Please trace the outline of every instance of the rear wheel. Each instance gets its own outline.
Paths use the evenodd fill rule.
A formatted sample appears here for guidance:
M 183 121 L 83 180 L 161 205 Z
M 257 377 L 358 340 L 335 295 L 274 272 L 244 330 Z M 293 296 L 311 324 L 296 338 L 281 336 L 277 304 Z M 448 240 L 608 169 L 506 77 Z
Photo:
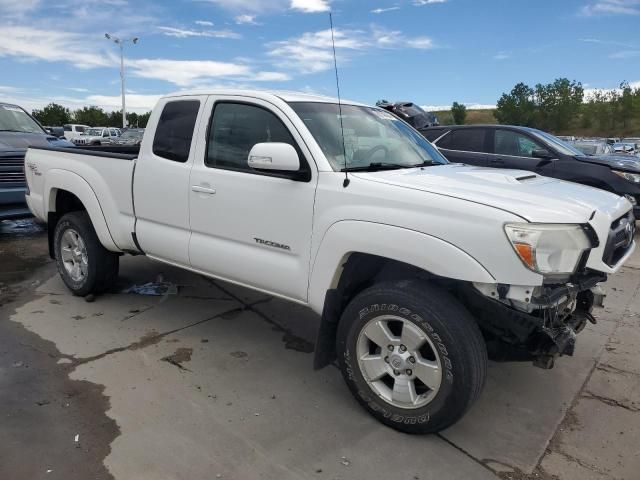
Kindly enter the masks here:
M 445 291 L 429 283 L 414 281 L 399 281 L 375 285 L 358 294 L 349 304 L 343 313 L 338 330 L 337 345 L 338 358 L 346 383 L 358 401 L 378 420 L 398 430 L 409 433 L 427 433 L 440 431 L 458 421 L 478 397 L 483 387 L 486 375 L 487 357 L 484 341 L 474 319 L 457 300 Z
M 54 236 L 54 248 L 58 270 L 64 282 L 74 295 L 84 296 L 93 293 L 102 293 L 114 284 L 118 276 L 119 262 L 118 254 L 109 251 L 103 247 L 97 236 L 87 213 L 83 211 L 66 213 L 56 225 Z

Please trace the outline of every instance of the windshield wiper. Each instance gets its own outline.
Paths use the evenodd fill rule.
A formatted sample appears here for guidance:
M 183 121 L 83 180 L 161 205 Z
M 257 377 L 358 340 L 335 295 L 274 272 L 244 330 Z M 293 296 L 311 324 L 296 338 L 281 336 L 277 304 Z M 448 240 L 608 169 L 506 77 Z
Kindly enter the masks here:
M 373 162 L 367 165 L 359 166 L 355 166 L 344 168 L 339 171 L 344 172 L 373 171 L 388 170 L 400 169 L 413 168 L 434 165 L 434 162 L 428 161 L 418 164 L 413 164 L 409 165 L 405 164 L 390 163 L 384 162 Z

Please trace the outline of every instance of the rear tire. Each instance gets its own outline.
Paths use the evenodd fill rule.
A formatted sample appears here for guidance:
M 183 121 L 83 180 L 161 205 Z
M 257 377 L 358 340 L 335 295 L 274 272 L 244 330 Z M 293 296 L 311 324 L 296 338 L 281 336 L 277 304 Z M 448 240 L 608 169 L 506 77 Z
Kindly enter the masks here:
M 54 236 L 54 249 L 58 270 L 65 284 L 74 295 L 83 296 L 102 293 L 110 288 L 117 279 L 119 267 L 119 255 L 109 251 L 100 243 L 87 212 L 83 211 L 66 213 L 56 225 Z
M 416 434 L 438 432 L 452 425 L 462 417 L 480 395 L 486 379 L 487 353 L 483 338 L 474 318 L 454 297 L 444 290 L 426 282 L 409 280 L 376 284 L 355 296 L 343 312 L 338 329 L 336 345 L 340 367 L 347 385 L 360 404 L 379 421 L 399 431 Z

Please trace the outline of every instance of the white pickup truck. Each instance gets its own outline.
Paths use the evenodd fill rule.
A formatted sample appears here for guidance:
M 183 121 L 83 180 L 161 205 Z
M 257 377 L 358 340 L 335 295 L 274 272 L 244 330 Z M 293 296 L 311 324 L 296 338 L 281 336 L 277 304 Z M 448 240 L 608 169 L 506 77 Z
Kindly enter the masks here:
M 317 369 L 337 359 L 347 384 L 361 405 L 382 422 L 402 431 L 420 433 L 440 431 L 458 420 L 479 396 L 485 381 L 488 357 L 498 360 L 527 360 L 548 369 L 557 357 L 573 353 L 576 336 L 593 317 L 594 288 L 622 266 L 634 249 L 635 223 L 628 200 L 598 189 L 543 177 L 525 171 L 488 169 L 448 163 L 416 130 L 383 109 L 302 94 L 232 90 L 172 94 L 161 99 L 151 115 L 138 155 L 56 148 L 30 148 L 26 156 L 27 202 L 35 216 L 48 223 L 50 252 L 66 285 L 76 296 L 106 291 L 117 278 L 119 255 L 140 254 L 214 278 L 242 285 L 309 306 L 322 317 L 314 356 Z

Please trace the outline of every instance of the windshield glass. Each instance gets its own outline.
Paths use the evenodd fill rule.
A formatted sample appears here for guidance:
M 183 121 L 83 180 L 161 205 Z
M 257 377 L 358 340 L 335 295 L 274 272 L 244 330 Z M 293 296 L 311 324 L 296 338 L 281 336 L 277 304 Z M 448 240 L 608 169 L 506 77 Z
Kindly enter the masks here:
M 88 128 L 90 129 L 85 129 L 84 134 L 84 135 L 95 136 L 102 136 L 103 130 L 104 129 L 96 128 Z
M 0 131 L 12 131 L 30 133 L 45 133 L 39 125 L 22 109 L 16 106 L 0 104 Z
M 574 155 L 584 155 L 582 152 L 571 145 L 548 133 L 542 131 L 536 130 L 532 130 L 533 133 L 544 141 L 549 143 L 557 150 L 561 153 L 567 155 L 573 156 Z
M 383 109 L 350 105 L 342 105 L 342 123 L 344 131 L 344 149 L 341 134 L 341 125 L 338 105 L 330 103 L 292 102 L 291 106 L 307 126 L 335 171 L 339 171 L 345 168 L 360 168 L 376 164 L 388 164 L 400 168 L 426 164 L 448 164 L 447 160 L 421 135 L 401 120 Z

